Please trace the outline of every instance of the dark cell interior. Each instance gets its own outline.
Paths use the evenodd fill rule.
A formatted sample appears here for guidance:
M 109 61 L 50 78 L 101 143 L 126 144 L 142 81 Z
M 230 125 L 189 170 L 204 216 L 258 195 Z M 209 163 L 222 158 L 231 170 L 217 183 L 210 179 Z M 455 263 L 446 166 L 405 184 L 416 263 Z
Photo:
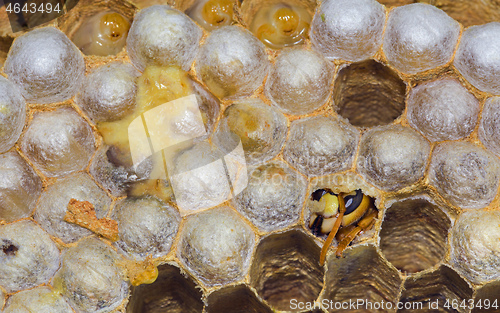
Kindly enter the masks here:
M 333 97 L 337 112 L 345 118 L 347 118 L 352 125 L 360 127 L 370 127 L 389 124 L 399 117 L 403 112 L 405 108 L 405 101 L 406 85 L 394 71 L 380 63 L 371 60 L 354 63 L 340 70 L 334 84 Z
M 209 295 L 207 302 L 208 302 L 207 311 L 209 313 L 218 313 L 222 312 L 227 313 L 238 313 L 242 312 L 249 313 L 272 313 L 272 311 L 260 301 L 250 289 L 244 285 L 237 285 L 239 286 L 224 288 Z
M 127 309 L 127 313 L 161 313 L 165 312 L 174 313 L 201 313 L 203 309 L 202 294 L 201 290 L 197 288 L 194 282 L 190 279 L 183 275 L 177 267 L 169 265 L 163 265 L 158 267 L 159 273 L 157 280 L 152 284 L 142 285 L 132 288 L 130 300 Z
M 335 303 L 344 303 L 365 301 L 356 307 L 360 312 L 384 312 L 393 310 L 381 310 L 375 306 L 385 302 L 390 302 L 395 303 L 401 286 L 401 279 L 396 269 L 390 267 L 377 252 L 375 247 L 371 245 L 365 246 L 358 246 L 345 251 L 342 258 L 337 258 L 332 254 L 328 260 L 328 269 L 325 282 L 326 288 L 322 298 Z M 330 306 L 328 312 L 346 312 L 346 308 Z
M 400 300 L 402 307 L 398 312 L 469 312 L 467 307 L 453 306 L 452 302 L 462 303 L 463 300 L 467 300 L 472 298 L 473 291 L 469 285 L 454 271 L 449 267 L 442 265 L 435 271 L 415 277 L 409 277 L 405 282 L 403 291 Z M 409 304 L 422 303 L 422 308 L 411 307 Z M 449 308 L 446 304 L 448 300 Z
M 393 265 L 404 273 L 415 273 L 433 266 L 442 260 L 446 252 L 447 239 L 448 231 L 451 225 L 450 219 L 447 216 L 439 207 L 424 199 L 409 199 L 397 202 L 387 209 L 385 215 L 380 234 L 380 247 L 384 255 Z
M 323 277 L 324 271 L 319 262 L 320 248 L 312 239 L 300 231 L 296 230 L 292 230 L 285 233 L 272 235 L 265 238 L 261 241 L 257 249 L 250 271 L 250 284 L 257 290 L 258 294 L 270 304 L 274 309 L 290 311 L 290 299 L 296 299 L 297 301 L 310 302 L 316 300 L 323 286 Z
M 474 313 L 489 313 L 500 312 L 500 281 L 496 281 L 485 285 L 478 289 L 474 301 L 475 305 L 471 312 Z

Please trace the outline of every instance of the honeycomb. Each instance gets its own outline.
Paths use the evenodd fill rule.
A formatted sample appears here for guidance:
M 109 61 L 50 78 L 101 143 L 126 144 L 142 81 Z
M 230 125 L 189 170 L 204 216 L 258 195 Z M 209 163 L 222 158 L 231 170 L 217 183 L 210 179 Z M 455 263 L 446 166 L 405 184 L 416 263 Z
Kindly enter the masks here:
M 500 122 L 500 3 L 495 0 L 378 0 L 271 1 L 257 0 L 81 0 L 65 14 L 30 31 L 13 33 L 4 6 L 0 11 L 0 312 L 202 312 L 206 313 L 267 312 L 500 312 Z M 352 242 L 332 238 L 312 227 L 326 205 L 314 195 L 350 195 L 359 189 L 368 198 L 375 220 L 353 232 Z M 154 152 L 154 127 L 169 125 L 156 134 L 171 145 L 171 153 L 144 155 L 130 147 L 134 144 Z M 132 137 L 130 130 L 139 117 L 148 124 L 148 135 Z M 339 234 L 353 228 L 357 223 L 340 226 Z

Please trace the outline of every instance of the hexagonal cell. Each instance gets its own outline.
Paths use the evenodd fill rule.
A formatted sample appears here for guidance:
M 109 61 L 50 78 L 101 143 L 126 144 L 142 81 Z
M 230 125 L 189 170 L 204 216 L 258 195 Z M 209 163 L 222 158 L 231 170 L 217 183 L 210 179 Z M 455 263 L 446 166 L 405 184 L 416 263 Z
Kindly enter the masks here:
M 70 305 L 64 300 L 60 293 L 46 286 L 42 286 L 29 290 L 22 291 L 11 296 L 8 300 L 4 313 L 27 313 L 31 312 L 44 313 L 65 313 L 72 312 Z M 0 307 L 1 309 L 1 302 Z
M 201 47 L 196 60 L 196 72 L 198 76 L 208 87 L 213 94 L 220 98 L 239 98 L 251 95 L 262 83 L 268 72 L 270 65 L 269 61 L 265 52 L 264 45 L 247 30 L 238 26 L 224 26 L 212 32 Z
M 289 167 L 285 162 L 274 161 L 255 167 L 249 169 L 249 179 L 247 187 L 232 200 L 238 211 L 246 217 L 262 231 L 272 231 L 281 229 L 295 223 L 299 220 L 302 207 L 307 187 L 307 183 L 306 179 L 299 175 Z
M 250 260 L 255 244 L 255 235 L 250 227 L 242 221 L 240 216 L 229 207 L 220 207 L 189 216 L 182 228 L 179 242 L 177 248 L 177 255 L 182 263 L 197 277 L 208 286 L 221 286 L 242 279 L 247 272 L 250 265 Z
M 341 119 L 337 118 L 321 116 L 317 116 L 293 121 L 290 127 L 290 132 L 283 153 L 284 159 L 300 171 L 310 177 L 326 175 L 347 170 L 352 167 L 359 140 L 360 133 L 356 128 Z
M 241 142 L 248 163 L 255 164 L 266 161 L 276 156 L 279 152 L 285 141 L 287 129 L 287 121 L 284 115 L 276 108 L 265 104 L 259 99 L 250 98 L 244 100 L 238 101 L 226 108 L 215 132 L 213 139 L 214 143 L 227 153 L 231 152 Z
M 408 277 L 404 284 L 404 288 L 399 301 L 402 308 L 397 312 L 415 312 L 417 309 L 424 312 L 468 312 L 468 308 L 460 307 L 452 308 L 452 303 L 458 302 L 459 305 L 463 300 L 467 301 L 472 298 L 473 290 L 469 284 L 465 281 L 452 269 L 442 264 L 437 270 L 420 275 Z M 449 306 L 445 306 L 447 302 Z
M 321 2 L 312 22 L 310 34 L 312 45 L 327 58 L 332 60 L 337 59 L 342 59 L 348 61 L 360 61 L 372 57 L 380 47 L 382 43 L 382 36 L 386 18 L 386 13 L 384 7 L 375 0 L 329 0 Z
M 246 169 L 244 159 L 243 152 L 240 148 L 237 157 L 239 159 L 233 162 L 231 151 L 224 155 L 215 145 L 211 144 L 207 141 L 202 141 L 186 149 L 180 151 L 172 160 L 171 165 L 167 165 L 169 175 L 176 203 L 182 214 L 216 206 L 224 202 L 232 197 L 233 193 L 238 187 L 241 181 L 242 188 L 245 187 L 246 179 Z M 244 174 L 238 175 L 244 170 Z M 225 167 L 222 161 L 225 160 Z
M 428 139 L 432 141 L 455 140 L 468 136 L 474 129 L 477 123 L 480 107 L 479 101 L 464 87 L 456 79 L 450 78 L 443 78 L 435 81 L 423 83 L 410 90 L 407 106 L 407 118 L 410 125 L 421 132 Z
M 444 213 L 442 209 L 438 206 L 426 196 L 422 197 L 415 197 L 399 200 L 387 207 L 380 231 L 380 248 L 385 257 L 397 268 L 404 273 L 415 273 L 429 268 L 435 265 L 442 260 L 447 250 L 448 231 L 451 226 L 450 218 Z
M 492 280 L 500 278 L 500 273 L 498 269 L 500 266 L 500 242 L 498 239 L 500 236 L 500 211 L 475 210 L 463 212 L 458 218 L 451 231 L 450 237 L 450 243 L 451 247 L 449 264 L 461 274 L 474 283 L 479 284 L 488 282 Z
M 430 182 L 444 198 L 460 208 L 475 209 L 487 206 L 495 197 L 499 185 L 500 171 L 500 163 L 497 157 L 490 152 L 470 142 L 444 142 L 439 144 L 434 148 L 429 169 L 429 176 Z
M 498 312 L 498 308 L 500 305 L 500 281 L 496 281 L 487 284 L 483 286 L 478 289 L 474 298 L 474 302 L 475 306 L 471 311 L 471 313 L 489 313 Z
M 131 113 L 136 108 L 136 101 L 137 89 L 136 80 L 140 73 L 130 63 L 115 62 L 92 69 L 94 70 L 86 76 L 80 92 L 77 97 L 76 102 L 94 122 L 106 122 L 118 120 Z
M 420 3 L 416 3 L 396 8 L 390 11 L 384 36 L 383 50 L 388 60 L 394 67 L 403 72 L 409 74 L 414 74 L 444 65 L 452 58 L 460 33 L 460 24 L 447 15 L 445 12 L 431 5 Z
M 189 69 L 198 52 L 199 46 L 199 42 L 202 36 L 202 29 L 180 11 L 174 9 L 167 5 L 155 5 L 141 10 L 135 17 L 127 37 L 127 52 L 132 62 L 140 71 L 144 71 L 147 65 L 154 65 L 163 66 L 170 65 L 180 67 L 185 70 Z
M 327 101 L 330 91 L 331 84 L 333 80 L 334 70 L 334 65 L 316 52 L 297 48 L 284 50 L 276 59 L 265 84 L 265 94 L 271 101 L 276 106 L 286 113 L 291 114 L 298 115 L 310 113 L 322 106 Z
M 169 264 L 165 264 L 158 267 L 158 277 L 154 283 L 147 285 L 141 285 L 136 287 L 132 287 L 129 302 L 126 311 L 128 313 L 159 313 L 163 312 L 180 313 L 199 313 L 203 312 L 202 292 L 193 281 L 190 277 L 180 271 L 178 267 Z
M 165 255 L 169 252 L 174 238 L 177 233 L 180 221 L 180 216 L 178 211 L 173 207 L 154 197 L 145 196 L 137 198 L 133 197 L 128 197 L 117 203 L 114 209 L 111 217 L 118 222 L 119 238 L 121 239 L 114 243 L 118 248 L 128 256 L 134 259 L 144 259 L 150 255 L 155 258 Z
M 495 56 L 500 52 L 500 23 L 495 22 L 477 26 L 473 26 L 464 31 L 459 44 L 454 61 L 454 65 L 467 81 L 480 90 L 500 96 L 500 62 Z
M 311 302 L 317 299 L 323 285 L 323 278 L 324 270 L 319 263 L 320 248 L 312 239 L 301 231 L 297 230 L 291 230 L 283 233 L 270 235 L 262 239 L 257 248 L 250 272 L 250 285 L 256 289 L 258 294 L 264 299 L 275 309 L 289 311 L 290 309 L 290 300 L 295 299 L 300 302 Z
M 331 257 L 327 260 L 328 268 L 325 279 L 326 288 L 321 298 L 335 303 L 364 301 L 357 308 L 360 310 L 373 310 L 373 306 L 384 302 L 387 306 L 390 303 L 395 303 L 399 292 L 402 281 L 396 269 L 389 266 L 373 245 L 366 245 L 347 249 L 342 258 Z M 345 312 L 343 309 L 335 306 L 328 306 L 328 312 Z
M 0 226 L 0 260 L 2 264 L 0 268 L 0 285 L 5 288 L 8 292 L 13 292 L 34 287 L 43 283 L 47 283 L 58 269 L 60 262 L 60 254 L 58 248 L 47 233 L 31 220 L 24 220 L 14 223 Z
M 419 2 L 429 3 L 444 11 L 454 19 L 459 22 L 465 27 L 473 25 L 477 25 L 500 20 L 500 13 L 498 10 L 498 3 L 494 0 L 473 1 L 465 0 L 440 0 L 439 2 L 434 0 L 419 0 Z M 389 7 L 397 5 L 398 6 L 414 3 L 414 0 L 379 0 L 379 2 Z
M 24 153 L 35 165 L 39 169 L 46 175 L 50 177 L 61 177 L 73 172 L 84 169 L 88 164 L 95 150 L 94 144 L 95 140 L 90 126 L 72 107 L 61 107 L 54 111 L 35 112 L 33 119 L 24 134 L 20 142 L 21 149 Z
M 402 114 L 405 108 L 405 102 L 406 84 L 399 78 L 398 74 L 382 64 L 372 60 L 369 60 L 348 65 L 340 70 L 335 80 L 332 98 L 336 106 L 336 110 L 342 117 L 347 118 L 352 125 L 360 127 L 369 127 L 388 124 L 392 122 Z
M 48 233 L 60 239 L 66 243 L 74 242 L 81 238 L 92 234 L 89 230 L 74 224 L 64 221 L 70 199 L 75 199 L 81 201 L 89 201 L 94 207 L 97 218 L 104 218 L 108 212 L 111 205 L 111 200 L 107 194 L 95 184 L 93 180 L 85 173 L 75 173 L 57 181 L 52 185 L 48 186 L 43 192 L 38 203 L 34 218 Z
M 206 309 L 208 313 L 218 313 L 222 312 L 227 313 L 238 313 L 242 312 L 249 313 L 272 313 L 272 310 L 261 302 L 251 290 L 245 285 L 237 285 L 237 286 L 220 289 L 209 295 L 207 301 L 208 304 Z
M 378 187 L 387 191 L 394 191 L 416 183 L 423 177 L 430 153 L 430 144 L 423 136 L 411 128 L 399 125 L 389 125 L 374 128 L 363 134 L 359 146 L 359 153 L 357 161 L 357 171 L 371 183 Z
M 235 16 L 235 10 L 236 0 L 230 0 L 215 1 L 205 0 L 190 0 L 188 1 L 180 1 L 175 3 L 176 8 L 182 11 L 199 25 L 209 32 L 218 28 L 234 24 Z
M 275 0 L 271 1 L 253 0 L 242 2 L 241 13 L 243 20 L 255 36 L 271 49 L 279 49 L 304 44 L 308 36 L 309 27 L 316 6 L 316 2 L 312 0 L 295 0 L 289 1 Z
M 18 219 L 29 216 L 34 208 L 37 200 L 42 190 L 42 184 L 40 178 L 29 164 L 15 151 L 11 151 L 0 155 L 0 220 L 8 222 L 12 222 Z
M 75 310 L 82 313 L 99 312 L 110 312 L 119 306 L 128 296 L 129 289 L 125 277 L 124 270 L 117 265 L 120 260 L 120 256 L 109 245 L 94 237 L 90 237 L 79 241 L 77 245 L 71 247 L 64 251 L 62 260 L 62 264 L 52 281 L 54 289 L 58 290 Z
M 28 32 L 15 39 L 4 65 L 4 72 L 9 76 L 9 80 L 15 83 L 20 89 L 27 102 L 44 104 L 64 101 L 74 96 L 80 87 L 85 74 L 85 63 L 82 55 L 76 46 L 59 30 L 54 27 L 43 27 Z
M 102 56 L 115 55 L 121 51 L 125 45 L 127 36 L 135 11 L 135 7 L 128 2 L 116 0 L 107 1 L 83 0 L 79 0 L 76 6 L 58 20 L 58 25 L 84 54 L 89 55 L 97 55 Z

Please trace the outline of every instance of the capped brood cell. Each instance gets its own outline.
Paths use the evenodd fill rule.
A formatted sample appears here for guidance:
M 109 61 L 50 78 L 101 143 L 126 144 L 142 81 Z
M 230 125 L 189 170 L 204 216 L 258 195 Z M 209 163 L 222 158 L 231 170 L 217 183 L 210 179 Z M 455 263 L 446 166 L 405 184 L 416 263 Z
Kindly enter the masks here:
M 137 104 L 135 103 L 137 92 L 136 79 L 140 74 L 130 63 L 115 62 L 94 68 L 92 72 L 87 75 L 77 99 L 77 103 L 94 122 L 107 122 L 121 119 L 132 112 Z
M 126 46 L 127 52 L 133 64 L 142 72 L 148 65 L 167 66 L 177 66 L 185 70 L 189 69 L 199 49 L 199 42 L 202 36 L 202 30 L 194 22 L 181 12 L 167 5 L 156 5 L 142 9 L 135 17 L 128 34 Z
M 128 284 L 125 280 L 123 269 L 118 266 L 119 256 L 109 245 L 94 237 L 90 237 L 83 240 L 79 241 L 77 245 L 69 248 L 63 254 L 61 267 L 57 272 L 52 282 L 55 289 L 60 292 L 72 307 L 79 312 L 108 312 L 112 311 L 120 305 L 123 300 L 127 298 L 129 293 Z
M 326 0 L 321 3 L 314 16 L 311 26 L 310 35 L 313 46 L 329 60 L 361 61 L 373 57 L 382 44 L 382 38 L 386 17 L 386 11 L 383 6 L 374 0 Z
M 429 175 L 430 185 L 434 186 L 437 190 L 444 198 L 460 208 L 471 209 L 478 209 L 487 206 L 493 199 L 496 195 L 499 183 L 500 171 L 500 164 L 496 156 L 490 152 L 470 142 L 450 141 L 438 144 L 433 151 L 429 169 Z
M 111 205 L 111 200 L 107 194 L 95 184 L 88 174 L 79 172 L 65 177 L 57 181 L 53 184 L 45 188 L 38 202 L 34 217 L 35 221 L 51 235 L 56 237 L 67 243 L 75 242 L 84 237 L 92 234 L 89 230 L 74 224 L 66 222 L 64 219 L 68 209 L 68 205 L 71 199 L 75 199 L 79 201 L 88 201 L 93 205 L 97 218 L 101 218 L 106 217 Z
M 302 173 L 310 177 L 326 175 L 332 174 L 350 169 L 352 166 L 358 145 L 360 136 L 360 132 L 354 127 L 340 118 L 328 116 L 315 116 L 293 121 L 290 126 L 289 135 L 284 148 L 283 153 L 284 159 Z
M 431 141 L 455 140 L 467 137 L 475 128 L 480 110 L 480 104 L 478 99 L 471 93 L 459 82 L 455 79 L 447 77 L 441 79 L 421 84 L 411 89 L 409 95 L 407 103 L 407 119 L 411 126 L 421 132 L 425 137 Z
M 495 22 L 477 26 L 473 26 L 467 29 L 463 32 L 453 64 L 469 83 L 480 90 L 496 95 L 500 95 L 500 83 L 498 82 L 500 77 L 500 61 L 495 57 L 500 49 L 500 23 Z
M 485 101 L 479 125 L 479 138 L 486 148 L 498 156 L 500 156 L 500 140 L 497 135 L 500 130 L 500 97 L 491 97 Z
M 48 234 L 32 221 L 28 220 L 23 220 L 13 223 L 0 226 L 0 261 L 2 265 L 0 268 L 0 285 L 4 287 L 8 292 L 14 292 L 34 287 L 44 283 L 48 283 L 59 267 L 60 263 L 60 254 L 59 250 Z
M 387 191 L 395 191 L 404 187 L 417 183 L 423 176 L 427 165 L 430 152 L 430 145 L 428 141 L 417 132 L 410 128 L 399 125 L 391 125 L 377 127 L 365 132 L 361 138 L 359 152 L 356 163 L 356 170 L 366 179 L 371 183 L 380 188 Z
M 247 30 L 239 26 L 224 26 L 212 32 L 207 38 L 201 47 L 196 59 L 196 69 L 197 75 L 207 86 L 214 95 L 222 99 L 227 98 L 235 99 L 245 97 L 250 95 L 262 84 L 265 77 L 268 73 L 270 65 L 263 44 Z
M 234 198 L 233 203 L 239 212 L 253 223 L 260 230 L 265 232 L 279 230 L 298 222 L 307 187 L 307 183 L 306 179 L 292 170 L 285 162 L 273 161 L 258 166 L 254 166 L 248 169 L 249 180 L 248 184 L 244 190 Z
M 180 214 L 175 208 L 154 197 L 149 197 L 145 196 L 139 198 L 129 197 L 116 204 L 111 217 L 118 222 L 119 240 L 114 244 L 130 258 L 140 260 L 150 256 L 155 258 L 166 255 L 169 251 L 175 236 L 177 233 L 180 221 Z
M 9 298 L 5 308 L 4 313 L 15 313 L 35 311 L 39 313 L 63 313 L 72 312 L 72 308 L 70 306 L 58 292 L 49 287 L 43 286 L 29 290 L 25 290 L 15 294 Z
M 271 159 L 277 155 L 285 141 L 287 129 L 287 121 L 284 115 L 276 108 L 265 104 L 259 99 L 248 98 L 243 100 L 238 101 L 226 108 L 215 132 L 213 139 L 214 143 L 218 146 L 226 153 L 231 152 L 241 143 L 246 159 L 249 164 L 257 164 Z
M 15 151 L 0 154 L 0 185 L 2 186 L 0 189 L 0 220 L 7 222 L 12 222 L 18 219 L 26 217 L 30 215 L 34 209 L 37 200 L 42 190 L 42 183 L 40 178 L 30 165 Z
M 238 281 L 242 279 L 248 271 L 256 239 L 253 231 L 230 207 L 219 207 L 190 216 L 183 225 L 177 249 L 177 255 L 184 266 L 207 286 L 219 286 Z
M 54 27 L 46 27 L 36 29 L 22 35 L 14 41 L 4 66 L 4 72 L 9 76 L 9 80 L 16 84 L 20 89 L 27 102 L 45 104 L 64 101 L 74 96 L 78 91 L 82 83 L 84 76 L 85 64 L 83 56 L 76 46 L 68 39 L 64 33 Z
M 330 89 L 334 73 L 334 67 L 330 62 L 317 53 L 304 49 L 295 48 L 283 50 L 276 59 L 267 79 L 265 87 L 265 94 L 271 101 L 276 106 L 286 113 L 296 115 L 301 115 L 310 113 L 319 108 L 326 102 L 330 93 Z
M 460 24 L 447 15 L 445 12 L 431 5 L 422 3 L 415 3 L 395 8 L 390 11 L 384 36 L 383 49 L 384 53 L 387 58 L 389 63 L 402 72 L 408 74 L 414 74 L 444 65 L 450 61 L 456 48 L 461 30 Z
M 499 279 L 500 275 L 498 268 L 500 265 L 500 243 L 498 239 L 500 232 L 499 222 L 500 220 L 500 212 L 495 210 L 470 210 L 462 213 L 458 218 L 450 233 L 450 258 L 448 262 L 455 270 L 475 284 L 479 284 Z
M 82 170 L 87 166 L 95 150 L 94 141 L 94 135 L 90 126 L 73 108 L 66 106 L 58 108 L 54 111 L 46 111 L 36 112 L 32 120 L 20 141 L 21 150 L 34 164 L 44 175 L 51 177 L 62 177 L 71 173 Z

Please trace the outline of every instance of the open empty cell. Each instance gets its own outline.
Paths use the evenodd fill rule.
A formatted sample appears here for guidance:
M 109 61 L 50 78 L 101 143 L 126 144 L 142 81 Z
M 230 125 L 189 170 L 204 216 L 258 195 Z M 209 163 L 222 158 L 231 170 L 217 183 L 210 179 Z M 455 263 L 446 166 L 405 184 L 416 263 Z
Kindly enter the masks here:
M 405 273 L 413 273 L 421 271 L 431 267 L 435 265 L 442 260 L 446 252 L 447 238 L 448 231 L 451 225 L 450 219 L 439 207 L 426 198 L 416 198 L 412 199 L 406 199 L 396 202 L 389 207 L 386 211 L 380 234 L 380 247 L 384 255 L 396 268 Z
M 406 84 L 399 78 L 398 74 L 382 64 L 372 60 L 354 63 L 340 70 L 334 83 L 333 98 L 337 111 L 342 117 L 347 118 L 352 125 L 360 127 L 369 127 L 389 124 L 401 115 L 405 108 L 405 100 Z
M 397 272 L 397 270 L 389 266 L 373 245 L 368 245 L 364 246 L 359 246 L 345 251 L 342 258 L 331 257 L 327 260 L 328 266 L 328 270 L 325 280 L 326 287 L 322 299 L 328 299 L 329 303 L 345 303 L 353 302 L 359 304 L 355 307 L 361 312 L 371 312 L 380 311 L 382 301 L 385 303 L 389 302 L 395 303 L 401 284 L 401 279 Z M 328 305 L 329 312 L 346 312 L 345 308 Z
M 402 308 L 396 312 L 468 312 L 468 308 L 460 305 L 463 300 L 467 301 L 472 298 L 473 291 L 467 282 L 462 279 L 455 271 L 448 267 L 443 265 L 435 271 L 408 278 L 405 282 L 403 291 L 399 301 Z M 453 303 L 458 303 L 458 306 L 454 306 Z M 417 307 L 416 303 L 421 303 Z M 412 303 L 411 307 L 408 303 Z
M 275 310 L 290 310 L 290 299 L 295 299 L 299 302 L 311 302 L 316 300 L 321 290 L 323 283 L 323 273 L 324 269 L 320 266 L 319 259 L 320 249 L 313 240 L 302 232 L 297 230 L 292 230 L 284 233 L 271 235 L 263 239 L 258 246 L 252 265 L 250 272 L 250 284 L 257 290 L 258 294 L 272 306 Z
M 500 305 L 500 281 L 495 281 L 485 285 L 478 289 L 476 295 L 474 299 L 474 308 L 470 311 L 473 313 L 490 313 L 497 312 Z
M 201 291 L 191 279 L 181 274 L 180 269 L 174 266 L 166 264 L 158 268 L 159 274 L 157 279 L 153 284 L 147 285 L 141 285 L 132 289 L 129 303 L 127 309 L 127 313 L 157 313 L 161 312 L 182 313 L 201 313 L 203 309 L 203 304 L 201 299 L 202 295 Z
M 242 312 L 251 313 L 272 313 L 271 309 L 262 303 L 250 289 L 245 285 L 239 285 L 232 287 L 224 288 L 214 292 L 208 298 L 207 313 L 217 313 L 221 312 L 228 313 L 238 313 Z

